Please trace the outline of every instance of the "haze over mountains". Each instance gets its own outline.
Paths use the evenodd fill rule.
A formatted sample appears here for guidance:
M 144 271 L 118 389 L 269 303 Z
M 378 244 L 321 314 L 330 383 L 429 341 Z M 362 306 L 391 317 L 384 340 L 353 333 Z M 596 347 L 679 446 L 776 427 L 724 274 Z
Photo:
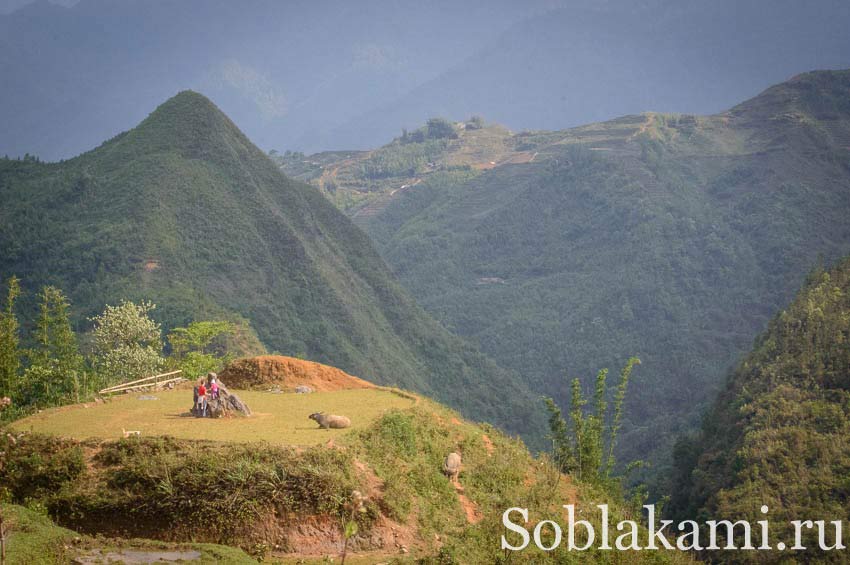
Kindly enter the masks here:
M 453 331 L 472 340 L 500 364 L 519 373 L 533 389 L 568 402 L 568 377 L 583 376 L 587 385 L 599 367 L 615 367 L 634 353 L 644 361 L 630 397 L 624 449 L 632 457 L 663 459 L 674 436 L 700 418 L 700 404 L 709 400 L 730 368 L 777 309 L 787 302 L 822 256 L 829 263 L 850 250 L 850 71 L 804 73 L 718 115 L 642 114 L 562 131 L 542 131 L 511 135 L 497 127 L 458 129 L 458 139 L 399 140 L 370 153 L 322 154 L 305 158 L 300 170 L 297 156 L 284 160 L 284 169 L 323 186 L 370 235 L 396 274 L 422 305 Z
M 0 159 L 0 273 L 19 276 L 26 288 L 30 312 L 34 307 L 34 292 L 44 284 L 56 284 L 70 296 L 78 328 L 87 329 L 86 318 L 123 299 L 153 301 L 159 306 L 156 315 L 166 330 L 193 320 L 232 318 L 248 320 L 268 349 L 331 364 L 377 383 L 401 386 L 440 398 L 476 418 L 494 422 L 514 432 L 538 433 L 542 422 L 536 401 L 520 380 L 444 329 L 412 300 L 395 280 L 365 235 L 311 186 L 286 178 L 268 157 L 258 149 L 204 96 L 188 91 L 169 99 L 135 128 L 74 159 L 52 165 L 29 160 Z
M 764 2 L 647 0 L 643 2 L 571 0 L 436 2 L 307 2 L 168 0 L 83 0 L 68 9 L 41 0 L 0 18 L 0 69 L 9 88 L 0 89 L 0 154 L 21 155 L 27 152 L 51 160 L 73 156 L 136 124 L 149 109 L 180 90 L 190 88 L 206 93 L 264 149 L 313 151 L 340 148 L 371 148 L 434 115 L 461 120 L 474 113 L 516 129 L 559 129 L 646 110 L 710 113 L 720 111 L 772 84 L 809 69 L 845 67 L 850 56 L 850 7 L 842 0 L 824 0 L 816 5 L 799 1 Z

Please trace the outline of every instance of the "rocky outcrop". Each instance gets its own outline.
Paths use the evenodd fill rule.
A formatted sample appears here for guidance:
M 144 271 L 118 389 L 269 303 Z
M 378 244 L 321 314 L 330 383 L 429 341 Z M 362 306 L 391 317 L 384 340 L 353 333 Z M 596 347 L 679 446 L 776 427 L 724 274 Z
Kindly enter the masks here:
M 244 416 L 251 416 L 251 409 L 234 393 L 230 392 L 226 386 L 212 373 L 208 376 L 206 383 L 207 392 L 207 398 L 206 417 L 218 418 L 227 416 L 233 414 L 238 414 Z M 217 398 L 213 398 L 210 392 L 212 382 L 211 379 L 216 379 L 218 386 L 218 394 Z M 191 413 L 197 417 L 204 417 L 196 403 L 192 408 Z
M 232 412 L 240 414 L 244 416 L 251 416 L 251 409 L 235 394 L 229 391 L 223 384 L 219 383 L 219 395 L 218 399 L 211 399 L 208 403 L 208 417 L 222 417 L 227 415 Z

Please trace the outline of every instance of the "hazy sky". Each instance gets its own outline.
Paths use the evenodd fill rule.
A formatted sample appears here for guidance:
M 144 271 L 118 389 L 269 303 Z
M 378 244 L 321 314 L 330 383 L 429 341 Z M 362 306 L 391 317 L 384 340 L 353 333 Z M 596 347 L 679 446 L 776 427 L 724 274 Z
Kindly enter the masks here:
M 60 0 L 72 8 L 60 8 L 40 0 L 38 4 L 0 17 L 0 68 L 5 76 L 0 88 L 0 155 L 35 154 L 49 160 L 72 157 L 137 124 L 159 104 L 183 89 L 195 89 L 215 101 L 262 149 L 292 150 L 362 149 L 384 144 L 404 128 L 415 128 L 433 115 L 458 120 L 477 114 L 513 129 L 560 129 L 648 110 L 704 114 L 719 112 L 795 74 L 813 69 L 850 68 L 850 0 L 559 0 L 358 0 Z M 25 0 L 0 0 L 0 8 L 9 10 Z
M 0 0 L 0 14 L 7 14 L 16 10 L 25 5 L 32 3 L 35 0 Z M 49 0 L 50 3 L 67 6 L 71 6 L 77 3 L 80 0 Z

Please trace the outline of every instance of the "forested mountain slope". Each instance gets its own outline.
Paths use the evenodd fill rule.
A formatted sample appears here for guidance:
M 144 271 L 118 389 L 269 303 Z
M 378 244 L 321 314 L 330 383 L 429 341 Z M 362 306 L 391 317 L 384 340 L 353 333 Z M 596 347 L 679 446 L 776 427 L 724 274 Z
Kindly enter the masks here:
M 370 153 L 309 158 L 303 178 L 327 179 L 333 170 L 337 198 L 374 239 L 387 262 L 425 308 L 459 334 L 470 338 L 498 362 L 521 373 L 532 387 L 567 401 L 566 376 L 591 377 L 599 366 L 614 366 L 636 353 L 644 363 L 629 400 L 624 448 L 630 456 L 657 459 L 683 426 L 696 425 L 702 406 L 779 306 L 787 302 L 821 255 L 831 261 L 850 250 L 850 71 L 804 73 L 720 115 L 702 116 L 649 113 L 557 132 L 510 133 L 490 126 L 455 126 L 457 139 L 396 142 Z M 424 165 L 410 159 L 410 155 L 427 155 Z
M 75 159 L 50 165 L 30 160 L 0 160 L 0 276 L 20 276 L 30 299 L 41 284 L 54 284 L 65 290 L 73 302 L 78 329 L 86 330 L 86 318 L 123 299 L 153 299 L 166 330 L 193 320 L 237 315 L 248 319 L 268 349 L 336 365 L 348 372 L 384 384 L 395 384 L 441 398 L 471 417 L 491 421 L 513 431 L 530 432 L 537 424 L 537 402 L 512 375 L 442 328 L 402 290 L 366 236 L 312 187 L 286 178 L 207 98 L 187 90 L 168 100 L 139 125 Z
M 845 520 L 850 510 L 850 486 L 847 473 L 850 468 L 850 258 L 829 271 L 814 272 L 794 301 L 770 322 L 769 328 L 756 342 L 753 350 L 739 366 L 705 418 L 699 434 L 678 444 L 670 510 L 675 516 L 720 516 L 751 520 L 764 519 L 758 510 L 762 504 L 769 506 L 772 529 L 793 540 L 788 523 L 792 520 Z M 834 555 L 806 554 L 806 562 L 844 561 L 840 551 Z M 817 544 L 813 533 L 805 534 L 808 548 Z M 835 535 L 829 526 L 827 541 Z

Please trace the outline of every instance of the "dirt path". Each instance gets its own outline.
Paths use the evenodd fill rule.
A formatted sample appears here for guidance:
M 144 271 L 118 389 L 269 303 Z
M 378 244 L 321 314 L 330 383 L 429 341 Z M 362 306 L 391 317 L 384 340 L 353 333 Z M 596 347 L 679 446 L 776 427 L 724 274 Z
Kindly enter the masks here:
M 365 496 L 375 499 L 382 497 L 385 490 L 385 483 L 377 476 L 375 472 L 364 463 L 355 458 L 353 463 L 365 485 Z
M 358 563 L 374 563 L 391 559 L 421 549 L 421 542 L 418 538 L 418 518 L 414 510 L 405 522 L 397 522 L 381 514 L 369 532 L 356 536 L 349 544 L 347 562 Z M 290 546 L 299 548 L 296 552 L 273 552 L 273 556 L 285 563 L 317 562 L 324 558 L 335 559 L 339 557 L 343 544 L 338 520 L 328 515 L 304 517 L 286 527 L 285 536 Z M 386 486 L 384 481 L 364 462 L 354 457 L 353 462 L 364 496 L 381 504 Z
M 465 495 L 462 485 L 459 482 L 454 485 L 458 499 L 463 509 L 468 523 L 473 524 L 477 524 L 483 519 L 483 515 L 478 508 L 478 506 Z
M 494 446 L 490 438 L 485 434 L 482 435 L 482 440 L 484 444 L 486 450 L 488 454 L 488 456 L 492 456 L 494 451 Z
M 400 187 L 389 192 L 389 196 L 392 196 L 401 191 L 414 187 L 422 182 L 422 178 L 415 178 L 411 184 L 405 184 Z

